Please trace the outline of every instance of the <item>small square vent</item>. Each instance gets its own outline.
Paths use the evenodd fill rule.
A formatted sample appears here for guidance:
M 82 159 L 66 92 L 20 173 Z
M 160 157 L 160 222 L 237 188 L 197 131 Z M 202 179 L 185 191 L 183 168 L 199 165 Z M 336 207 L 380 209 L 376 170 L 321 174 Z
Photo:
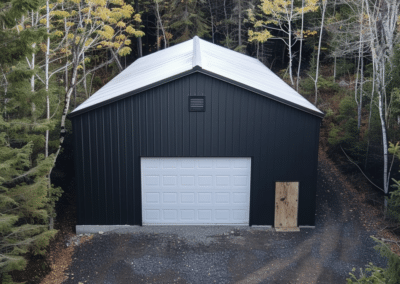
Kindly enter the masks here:
M 205 110 L 205 97 L 203 96 L 190 96 L 189 99 L 189 111 L 192 112 L 204 112 Z

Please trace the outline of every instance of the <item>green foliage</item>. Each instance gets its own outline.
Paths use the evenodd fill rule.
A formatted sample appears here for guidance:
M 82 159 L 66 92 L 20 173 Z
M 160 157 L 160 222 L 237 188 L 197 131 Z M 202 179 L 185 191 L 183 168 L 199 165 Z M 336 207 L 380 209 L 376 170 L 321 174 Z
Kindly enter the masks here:
M 332 123 L 331 124 L 331 128 L 329 132 L 329 136 L 328 141 L 331 145 L 335 146 L 341 143 L 342 140 L 340 136 L 340 132 L 342 131 L 341 127 Z
M 174 38 L 170 43 L 179 43 L 187 40 L 192 38 L 196 35 L 200 37 L 209 37 L 210 27 L 205 17 L 205 14 L 201 5 L 201 1 L 193 0 L 188 0 L 184 1 L 178 0 L 174 0 L 170 2 L 169 10 L 165 16 L 165 17 L 169 23 L 168 27 L 172 30 L 172 34 L 175 34 Z
M 350 273 L 350 278 L 347 278 L 347 283 L 365 283 L 365 284 L 369 283 L 373 284 L 377 283 L 394 284 L 400 283 L 400 257 L 391 251 L 389 246 L 373 237 L 372 237 L 378 244 L 374 248 L 379 251 L 382 256 L 388 259 L 388 268 L 382 268 L 375 266 L 370 262 L 364 272 L 361 268 L 360 270 L 360 276 L 358 279 L 354 273 Z M 353 268 L 353 272 L 355 272 L 355 268 Z
M 390 93 L 395 89 L 398 88 L 398 84 L 400 81 L 400 45 L 397 45 L 394 49 L 394 54 L 391 61 L 391 66 L 393 66 L 393 68 L 388 68 L 389 71 L 390 69 L 390 73 L 388 74 L 391 78 L 392 79 L 389 84 L 387 88 L 387 92 Z
M 54 230 L 49 231 L 47 225 L 49 216 L 53 211 L 54 204 L 62 192 L 59 188 L 48 187 L 48 173 L 53 166 L 54 156 L 50 156 L 46 159 L 40 158 L 37 159 L 37 165 L 33 168 L 31 163 L 32 147 L 33 143 L 28 143 L 19 148 L 10 146 L 9 138 L 4 132 L 0 132 L 0 177 L 1 175 L 0 187 L 0 273 L 16 270 L 23 270 L 26 264 L 25 255 L 28 251 L 34 254 L 44 254 L 50 239 L 55 235 L 56 231 Z
M 14 282 L 12 280 L 11 274 L 10 276 L 8 273 L 3 273 L 2 276 L 2 284 L 14 284 Z
M 398 180 L 392 179 L 394 183 L 392 187 L 396 189 L 390 193 L 390 198 L 388 198 L 388 215 L 399 223 L 400 223 L 400 181 Z M 396 156 L 399 160 L 400 158 L 400 146 L 399 142 L 395 143 L 397 144 L 389 143 L 389 153 Z
M 349 118 L 354 118 L 357 114 L 357 106 L 355 101 L 353 97 L 349 96 L 345 96 L 340 102 L 339 107 L 339 114 L 337 118 L 338 121 L 343 121 Z
M 320 92 L 331 91 L 338 92 L 340 88 L 338 84 L 333 79 L 333 77 L 326 77 L 320 76 L 317 83 L 318 88 Z
M 0 46 L 0 64 L 12 64 L 20 60 L 26 58 L 24 57 L 31 53 L 35 50 L 32 46 L 32 44 L 45 35 L 45 31 L 42 29 L 35 30 L 28 29 L 18 32 L 14 30 L 0 30 L 0 42 L 4 43 L 4 42 L 8 43 Z
M 345 58 L 341 58 L 337 60 L 336 73 L 336 75 L 337 77 L 346 76 L 350 74 L 353 74 L 355 71 L 356 66 L 355 63 Z

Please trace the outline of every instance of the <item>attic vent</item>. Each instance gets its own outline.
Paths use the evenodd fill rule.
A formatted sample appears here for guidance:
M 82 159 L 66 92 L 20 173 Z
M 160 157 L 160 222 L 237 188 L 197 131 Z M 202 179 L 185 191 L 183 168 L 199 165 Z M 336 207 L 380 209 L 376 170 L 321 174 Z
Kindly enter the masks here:
M 190 96 L 189 99 L 189 111 L 192 112 L 204 112 L 205 110 L 205 97 L 203 96 Z

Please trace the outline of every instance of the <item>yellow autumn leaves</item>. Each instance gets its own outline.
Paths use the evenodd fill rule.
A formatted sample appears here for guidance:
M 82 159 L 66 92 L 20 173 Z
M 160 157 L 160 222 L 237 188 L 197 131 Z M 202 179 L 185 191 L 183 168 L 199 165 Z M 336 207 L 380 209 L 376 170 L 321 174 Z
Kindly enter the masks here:
M 112 48 L 117 51 L 119 55 L 123 56 L 129 54 L 132 50 L 127 46 L 131 43 L 127 38 L 131 36 L 139 37 L 145 34 L 135 28 L 129 23 L 134 22 L 141 22 L 140 14 L 136 14 L 132 6 L 123 0 L 57 0 L 57 3 L 53 4 L 50 14 L 52 22 L 50 27 L 54 28 L 52 35 L 59 38 L 63 38 L 64 45 L 62 48 L 63 53 L 67 54 L 72 45 L 82 45 L 83 50 L 88 50 L 91 48 Z M 46 19 L 42 19 L 40 24 L 46 24 Z
M 248 15 L 249 21 L 253 23 L 253 27 L 257 30 L 249 30 L 248 33 L 250 41 L 264 42 L 273 37 L 267 27 L 269 24 L 278 25 L 282 23 L 286 23 L 291 22 L 299 18 L 303 14 L 310 12 L 314 12 L 318 10 L 318 0 L 304 0 L 304 6 L 295 6 L 293 0 L 261 0 L 261 5 L 259 5 L 262 15 L 257 17 L 253 10 L 248 10 Z M 305 35 L 312 35 L 314 32 L 309 32 Z M 261 27 L 263 30 L 259 31 Z M 298 35 L 295 33 L 296 37 Z

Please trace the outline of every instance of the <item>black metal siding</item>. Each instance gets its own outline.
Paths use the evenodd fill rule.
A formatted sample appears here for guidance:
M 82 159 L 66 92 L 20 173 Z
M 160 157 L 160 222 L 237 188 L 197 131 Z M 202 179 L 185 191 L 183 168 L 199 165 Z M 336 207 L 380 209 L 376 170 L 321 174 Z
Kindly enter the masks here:
M 73 129 L 75 137 L 78 211 L 78 225 L 115 224 L 141 224 L 141 186 L 140 157 L 252 157 L 250 212 L 250 225 L 274 225 L 274 192 L 276 181 L 300 181 L 298 225 L 315 225 L 315 200 L 319 130 L 321 118 L 201 73 L 195 73 L 187 76 L 110 104 L 73 117 Z M 188 95 L 197 96 L 206 96 L 206 112 L 188 112 Z

